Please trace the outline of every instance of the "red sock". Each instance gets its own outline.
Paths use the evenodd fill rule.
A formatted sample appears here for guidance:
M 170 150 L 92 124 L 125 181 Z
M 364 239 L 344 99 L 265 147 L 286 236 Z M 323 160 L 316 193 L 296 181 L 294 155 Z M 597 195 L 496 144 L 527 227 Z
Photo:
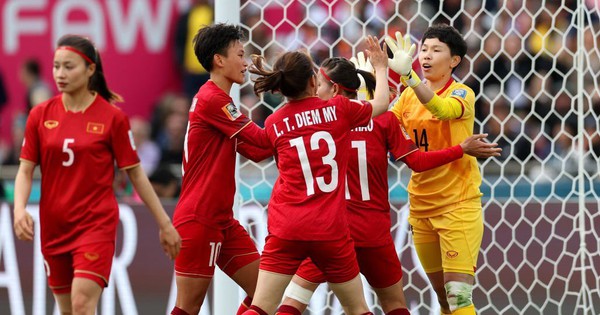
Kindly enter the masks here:
M 171 315 L 190 315 L 187 312 L 175 306 L 171 312 Z
M 292 306 L 288 305 L 281 305 L 278 309 L 276 313 L 276 315 L 301 315 L 301 313 L 299 310 Z
M 400 309 L 395 309 L 385 314 L 388 315 L 410 315 L 410 313 L 408 309 L 402 308 L 398 308 Z
M 236 315 L 241 315 L 247 310 L 248 310 L 252 302 L 252 298 L 248 296 L 247 296 L 241 304 L 238 309 Z
M 260 315 L 267 315 L 269 314 L 260 308 L 254 305 L 252 305 L 249 310 L 252 311 L 256 312 L 257 313 Z

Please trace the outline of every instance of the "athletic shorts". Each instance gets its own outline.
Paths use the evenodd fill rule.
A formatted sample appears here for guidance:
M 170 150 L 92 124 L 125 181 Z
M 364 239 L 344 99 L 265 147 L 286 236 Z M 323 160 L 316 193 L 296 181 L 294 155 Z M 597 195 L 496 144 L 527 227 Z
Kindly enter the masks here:
M 322 272 L 323 271 L 323 279 L 331 283 L 343 283 L 352 280 L 358 275 L 359 271 L 353 241 L 348 233 L 343 239 L 331 241 L 302 241 L 284 240 L 272 235 L 267 236 L 265 246 L 261 256 L 260 269 L 263 270 L 286 275 L 294 275 L 303 261 L 309 256 Z
M 175 272 L 177 276 L 196 278 L 200 277 L 205 278 L 212 278 L 214 274 L 215 266 L 217 266 L 225 273 L 231 277 L 241 268 L 260 258 L 258 252 L 254 243 L 247 232 L 236 219 L 228 227 L 224 229 L 212 227 L 201 223 L 197 221 L 189 221 L 184 223 L 176 228 L 182 239 L 182 244 L 180 252 L 175 261 Z
M 44 255 L 44 262 L 49 286 L 54 294 L 66 294 L 71 292 L 71 288 L 74 277 L 85 278 L 93 281 L 103 288 L 108 285 L 109 278 L 115 250 L 115 244 L 112 242 L 101 242 L 83 245 L 69 252 L 55 255 Z
M 483 236 L 483 221 L 481 208 L 470 209 L 465 207 L 431 218 L 415 218 L 409 217 L 415 247 L 421 263 L 426 273 L 430 273 L 442 271 L 469 274 L 474 275 L 476 269 L 478 256 Z
M 375 247 L 355 247 L 357 259 L 360 271 L 365 277 L 371 286 L 375 288 L 387 288 L 399 282 L 403 275 L 400 261 L 397 254 L 393 241 L 383 246 Z M 325 282 L 325 278 L 323 274 L 310 259 L 306 259 L 300 266 L 295 274 L 303 279 L 310 282 L 317 283 Z

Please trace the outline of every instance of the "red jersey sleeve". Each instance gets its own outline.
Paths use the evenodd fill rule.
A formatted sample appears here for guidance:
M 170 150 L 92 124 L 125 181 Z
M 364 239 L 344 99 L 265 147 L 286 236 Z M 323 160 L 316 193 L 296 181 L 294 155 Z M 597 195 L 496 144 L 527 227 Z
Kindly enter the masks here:
M 243 141 L 238 141 L 236 147 L 236 151 L 245 157 L 255 162 L 259 162 L 269 157 L 273 156 L 273 152 L 272 149 L 267 149 L 255 146 Z
M 211 125 L 230 138 L 232 138 L 238 134 L 241 130 L 249 124 L 252 123 L 248 117 L 241 113 L 237 107 L 230 98 L 220 94 L 215 94 L 209 102 L 206 108 L 206 115 L 202 117 Z
M 26 160 L 30 161 L 36 164 L 36 165 L 40 163 L 40 141 L 38 129 L 39 129 L 41 125 L 40 122 L 42 110 L 42 107 L 36 106 L 31 111 L 26 123 L 25 133 L 21 151 L 20 158 Z M 45 122 L 50 126 L 53 124 L 58 124 L 57 120 Z
M 386 139 L 388 151 L 392 154 L 394 160 L 398 160 L 417 150 L 419 150 L 398 120 L 392 112 L 387 112 L 376 118 L 382 121 L 383 125 L 386 130 Z
M 340 95 L 335 97 L 330 100 L 336 103 L 336 107 L 342 109 L 343 113 L 350 123 L 351 129 L 359 126 L 365 126 L 370 122 L 372 114 L 372 107 L 370 103 L 365 101 L 361 101 L 351 100 L 345 97 Z
M 130 167 L 139 163 L 139 159 L 136 151 L 135 145 L 127 116 L 123 112 L 119 110 L 115 116 L 113 125 L 111 129 L 111 136 L 112 150 L 119 169 Z

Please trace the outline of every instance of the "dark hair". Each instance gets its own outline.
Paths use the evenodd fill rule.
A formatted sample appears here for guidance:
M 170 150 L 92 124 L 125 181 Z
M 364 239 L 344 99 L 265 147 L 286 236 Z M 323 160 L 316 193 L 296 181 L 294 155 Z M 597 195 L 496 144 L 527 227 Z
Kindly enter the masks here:
M 260 76 L 254 80 L 254 91 L 257 95 L 262 92 L 279 92 L 289 98 L 298 98 L 304 95 L 310 79 L 314 74 L 313 62 L 311 58 L 308 54 L 297 51 L 292 52 L 287 52 L 282 55 L 275 61 L 272 71 L 264 69 L 263 65 L 264 57 L 252 54 L 252 64 L 249 71 Z
M 28 59 L 24 62 L 23 67 L 26 72 L 27 73 L 32 75 L 36 77 L 39 77 L 41 73 L 40 69 L 40 65 L 37 59 L 31 58 L 29 59 Z
M 436 38 L 440 41 L 448 45 L 452 56 L 458 56 L 463 59 L 467 51 L 467 44 L 462 35 L 458 31 L 457 29 L 445 23 L 441 23 L 432 26 L 427 29 L 422 37 L 421 44 L 423 44 L 426 39 L 431 38 Z
M 325 59 L 321 64 L 321 67 L 332 81 L 346 88 L 355 91 L 352 92 L 342 89 L 341 93 L 345 96 L 352 99 L 356 98 L 357 94 L 356 90 L 358 90 L 361 83 L 358 75 L 363 77 L 369 98 L 373 98 L 376 82 L 375 76 L 371 73 L 363 70 L 357 69 L 354 64 L 347 59 L 342 57 L 334 57 Z
M 90 59 L 96 66 L 95 71 L 90 78 L 88 85 L 88 89 L 96 92 L 105 99 L 110 102 L 119 102 L 123 101 L 122 97 L 109 89 L 103 72 L 102 62 L 99 54 L 94 44 L 88 38 L 78 35 L 64 35 L 57 41 L 57 47 L 66 46 L 72 47 L 86 56 L 89 60 L 84 59 L 86 65 L 90 65 Z
M 198 30 L 193 39 L 194 51 L 197 58 L 200 63 L 208 72 L 212 71 L 214 55 L 217 54 L 227 56 L 227 50 L 232 43 L 239 40 L 243 40 L 244 36 L 240 28 L 230 24 L 218 23 L 208 26 L 204 26 Z

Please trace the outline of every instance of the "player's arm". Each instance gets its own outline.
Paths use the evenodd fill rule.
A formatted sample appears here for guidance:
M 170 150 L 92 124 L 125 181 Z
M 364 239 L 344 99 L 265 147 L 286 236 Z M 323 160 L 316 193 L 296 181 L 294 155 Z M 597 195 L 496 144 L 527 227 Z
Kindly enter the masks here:
M 33 240 L 33 220 L 30 214 L 26 210 L 25 208 L 31 192 L 35 165 L 33 162 L 27 160 L 21 159 L 15 180 L 14 203 L 14 231 L 18 239 L 30 241 Z
M 373 109 L 372 114 L 372 118 L 386 112 L 389 106 L 389 88 L 387 74 L 388 59 L 387 56 L 387 47 L 385 43 L 383 44 L 383 48 L 380 46 L 376 37 L 369 36 L 367 39 L 367 51 L 371 63 L 375 71 L 376 83 L 373 99 L 369 101 L 371 104 Z
M 259 162 L 269 157 L 273 156 L 273 153 L 271 149 L 261 148 L 250 144 L 240 140 L 237 144 L 236 151 L 245 157 L 255 162 Z
M 137 192 L 142 200 L 148 208 L 159 226 L 160 232 L 159 236 L 162 247 L 166 254 L 173 260 L 179 252 L 181 245 L 181 239 L 178 233 L 172 224 L 168 215 L 165 211 L 142 168 L 139 164 L 138 164 L 130 168 L 125 168 L 128 176 Z
M 445 120 L 458 119 L 471 114 L 471 108 L 464 102 L 452 96 L 444 98 L 439 96 L 427 86 L 422 83 L 416 72 L 412 69 L 413 55 L 416 49 L 416 45 L 411 43 L 409 34 L 402 36 L 401 32 L 396 32 L 396 41 L 386 35 L 385 41 L 393 53 L 393 58 L 388 60 L 388 64 L 392 70 L 401 75 L 401 80 L 404 85 L 412 88 L 419 101 L 436 117 L 441 120 Z
M 494 156 L 499 156 L 502 149 L 497 147 L 498 143 L 488 143 L 482 140 L 488 135 L 486 134 L 477 134 L 467 138 L 461 144 L 440 150 L 426 152 L 414 151 L 401 159 L 412 171 L 419 172 L 423 172 L 459 159 L 465 154 L 480 158 L 488 158 Z

